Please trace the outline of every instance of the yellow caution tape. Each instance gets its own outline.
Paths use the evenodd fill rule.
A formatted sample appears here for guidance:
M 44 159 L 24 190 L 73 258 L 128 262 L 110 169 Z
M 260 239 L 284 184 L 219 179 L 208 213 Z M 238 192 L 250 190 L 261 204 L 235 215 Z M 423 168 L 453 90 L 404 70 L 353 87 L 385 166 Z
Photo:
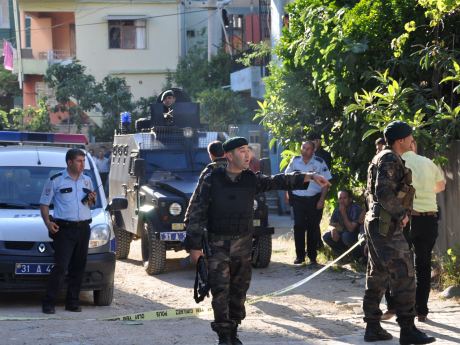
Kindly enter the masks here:
M 148 311 L 146 312 L 115 317 L 98 319 L 98 320 L 111 321 L 116 321 L 120 320 L 125 321 L 131 321 L 152 320 L 171 319 L 189 317 L 194 317 L 211 313 L 214 310 L 210 307 L 206 308 L 196 308 L 168 309 L 152 311 Z
M 154 320 L 173 319 L 191 317 L 197 317 L 201 315 L 211 314 L 214 310 L 210 307 L 204 308 L 193 308 L 169 309 L 150 311 L 107 318 L 101 318 L 96 320 L 103 321 L 147 321 Z M 245 302 L 248 304 L 253 304 L 270 297 L 279 296 L 300 286 L 303 285 L 317 276 L 342 259 L 364 241 L 364 238 L 361 239 L 340 256 L 317 271 L 305 278 L 282 289 L 250 299 Z M 54 317 L 0 317 L 0 321 L 18 321 L 41 320 L 46 320 L 57 319 Z M 79 319 L 71 319 L 75 321 Z M 58 318 L 62 320 L 63 318 Z

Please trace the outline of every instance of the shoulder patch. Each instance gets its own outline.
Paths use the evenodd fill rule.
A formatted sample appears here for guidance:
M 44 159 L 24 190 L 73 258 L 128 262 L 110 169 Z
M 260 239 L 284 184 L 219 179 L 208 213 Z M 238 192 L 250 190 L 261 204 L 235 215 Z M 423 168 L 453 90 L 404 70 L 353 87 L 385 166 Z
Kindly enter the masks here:
M 50 180 L 53 180 L 58 177 L 62 175 L 62 172 L 58 173 L 50 177 Z
M 324 163 L 325 162 L 323 158 L 320 157 L 315 155 L 314 158 L 316 160 L 320 162 L 320 163 Z

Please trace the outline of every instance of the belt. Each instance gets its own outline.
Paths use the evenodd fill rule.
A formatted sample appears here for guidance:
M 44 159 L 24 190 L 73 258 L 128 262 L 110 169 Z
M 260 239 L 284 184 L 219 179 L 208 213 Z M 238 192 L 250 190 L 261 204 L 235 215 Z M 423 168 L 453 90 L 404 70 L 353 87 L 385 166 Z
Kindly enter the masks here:
M 81 221 L 71 221 L 59 219 L 54 219 L 54 222 L 59 225 L 62 226 L 77 227 L 89 225 L 91 223 L 92 219 L 85 220 Z
M 436 216 L 438 215 L 437 212 L 429 211 L 431 212 L 418 212 L 414 210 L 412 210 L 411 213 L 412 216 Z

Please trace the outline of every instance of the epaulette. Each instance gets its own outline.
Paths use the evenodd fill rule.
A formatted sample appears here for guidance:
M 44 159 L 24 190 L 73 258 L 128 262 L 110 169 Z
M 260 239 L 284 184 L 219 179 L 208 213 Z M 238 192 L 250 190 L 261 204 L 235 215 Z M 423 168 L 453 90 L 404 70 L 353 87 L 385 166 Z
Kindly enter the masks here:
M 62 175 L 62 172 L 58 173 L 56 173 L 56 174 L 50 177 L 50 179 L 51 181 L 58 177 Z
M 372 161 L 373 164 L 378 165 L 378 164 L 385 156 L 385 159 L 389 158 L 393 161 L 401 162 L 401 158 L 393 151 L 390 149 L 384 149 L 375 156 L 374 157 Z
M 320 157 L 315 155 L 314 158 L 316 160 L 320 162 L 320 163 L 324 163 L 325 162 L 323 158 Z

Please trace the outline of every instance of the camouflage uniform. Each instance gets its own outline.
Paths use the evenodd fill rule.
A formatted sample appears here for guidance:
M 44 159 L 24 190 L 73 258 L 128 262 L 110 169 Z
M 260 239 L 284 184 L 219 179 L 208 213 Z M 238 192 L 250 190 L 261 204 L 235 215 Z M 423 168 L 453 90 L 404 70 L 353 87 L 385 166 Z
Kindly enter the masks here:
M 208 257 L 209 279 L 213 298 L 212 303 L 215 321 L 211 323 L 211 328 L 219 334 L 231 333 L 244 318 L 246 314 L 244 305 L 251 278 L 252 224 L 252 215 L 245 225 L 246 230 L 240 235 L 227 237 L 214 234 L 218 230 L 209 228 L 209 243 L 212 255 Z M 200 188 L 196 202 L 190 203 L 188 211 L 189 216 L 185 244 L 186 249 L 202 250 L 203 231 L 208 225 L 208 218 L 212 217 L 209 211 L 213 203 L 219 203 L 211 198 L 213 185 L 213 175 L 225 173 L 225 180 L 236 190 L 240 189 L 242 174 L 250 175 L 256 181 L 251 187 L 254 194 L 272 190 L 282 189 L 286 190 L 307 188 L 309 184 L 303 182 L 306 175 L 297 172 L 290 174 L 280 174 L 269 177 L 259 173 L 255 174 L 249 170 L 245 170 L 232 181 L 223 168 L 218 168 L 204 178 Z M 242 204 L 245 200 L 239 200 Z
M 224 167 L 226 166 L 228 162 L 226 158 L 224 157 L 219 157 L 214 160 L 205 167 L 202 171 L 199 177 L 197 185 L 190 199 L 184 218 L 184 224 L 188 225 L 191 206 L 192 205 L 194 205 L 199 199 L 199 192 L 203 181 L 205 176 L 210 173 L 216 168 L 220 167 Z
M 411 171 L 404 166 L 404 161 L 393 151 L 386 149 L 374 157 L 368 171 L 367 189 L 369 210 L 366 215 L 365 228 L 369 250 L 369 259 L 367 268 L 366 287 L 363 303 L 364 315 L 364 321 L 370 324 L 379 322 L 382 314 L 379 304 L 388 285 L 394 300 L 398 323 L 402 327 L 413 325 L 415 300 L 415 288 L 414 269 L 410 250 L 408 244 L 403 235 L 400 223 L 410 210 L 414 191 L 411 185 Z

